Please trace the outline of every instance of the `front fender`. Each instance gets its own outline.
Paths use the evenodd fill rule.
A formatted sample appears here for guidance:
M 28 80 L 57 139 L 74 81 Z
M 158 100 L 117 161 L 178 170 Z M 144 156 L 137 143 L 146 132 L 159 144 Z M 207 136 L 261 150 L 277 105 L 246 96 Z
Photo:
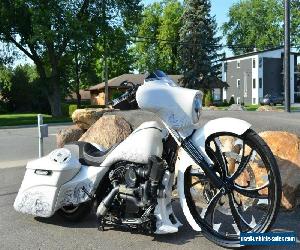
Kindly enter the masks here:
M 199 150 L 201 152 L 208 162 L 211 162 L 205 151 L 205 144 L 206 140 L 210 135 L 221 132 L 226 132 L 241 135 L 247 131 L 252 125 L 247 122 L 239 119 L 231 118 L 220 118 L 218 119 L 212 120 L 207 123 L 202 127 L 195 131 L 191 138 L 193 143 Z M 195 231 L 201 231 L 201 229 L 197 222 L 194 219 L 187 204 L 186 200 L 184 187 L 185 185 L 184 180 L 184 176 L 186 169 L 192 165 L 197 165 L 185 151 L 181 148 L 179 152 L 178 158 L 176 164 L 178 171 L 178 181 L 177 187 L 179 195 L 181 205 L 184 214 L 188 222 Z

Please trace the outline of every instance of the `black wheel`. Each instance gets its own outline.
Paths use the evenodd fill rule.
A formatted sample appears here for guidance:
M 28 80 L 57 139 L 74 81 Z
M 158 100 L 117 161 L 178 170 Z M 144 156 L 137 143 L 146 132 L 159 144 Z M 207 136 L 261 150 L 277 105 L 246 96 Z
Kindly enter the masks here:
M 78 205 L 71 205 L 65 206 L 60 209 L 57 211 L 60 216 L 69 221 L 76 222 L 78 222 L 85 218 L 90 212 L 91 210 L 91 206 L 90 202 L 86 202 Z
M 224 132 L 211 135 L 206 142 L 206 151 L 213 163 L 213 168 L 226 184 L 226 188 L 217 189 L 212 186 L 210 182 L 198 167 L 190 166 L 185 173 L 185 193 L 188 206 L 195 220 L 202 229 L 203 235 L 211 241 L 221 246 L 229 248 L 240 247 L 240 232 L 265 232 L 269 230 L 276 218 L 279 209 L 281 197 L 281 182 L 279 170 L 275 159 L 271 151 L 265 142 L 252 130 L 248 130 L 241 136 L 234 134 Z

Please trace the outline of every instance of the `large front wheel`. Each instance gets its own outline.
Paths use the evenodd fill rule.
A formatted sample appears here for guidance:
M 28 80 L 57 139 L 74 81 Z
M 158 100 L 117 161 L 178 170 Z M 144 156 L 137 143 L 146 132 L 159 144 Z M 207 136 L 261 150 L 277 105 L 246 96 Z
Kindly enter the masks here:
M 248 130 L 242 136 L 224 132 L 211 135 L 206 142 L 206 151 L 213 163 L 213 167 L 217 174 L 226 184 L 226 188 L 216 189 L 207 177 L 194 166 L 189 167 L 185 173 L 185 193 L 187 204 L 195 220 L 202 229 L 203 235 L 211 241 L 224 247 L 240 247 L 240 232 L 267 232 L 274 222 L 279 209 L 281 197 L 281 182 L 279 170 L 275 159 L 271 151 L 264 141 L 252 130 Z

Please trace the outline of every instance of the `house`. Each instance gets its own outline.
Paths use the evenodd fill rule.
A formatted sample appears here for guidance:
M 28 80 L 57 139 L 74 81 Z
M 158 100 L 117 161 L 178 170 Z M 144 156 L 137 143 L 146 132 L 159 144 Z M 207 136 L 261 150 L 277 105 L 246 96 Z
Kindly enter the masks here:
M 136 85 L 137 84 L 143 84 L 145 75 L 143 74 L 124 74 L 117 77 L 108 80 L 108 96 L 109 100 L 113 99 L 116 94 L 123 93 L 131 86 L 120 86 L 121 83 L 125 81 L 130 82 L 131 82 Z M 89 88 L 90 93 L 91 97 L 91 104 L 94 105 L 105 105 L 105 82 L 102 82 Z M 178 83 L 180 78 L 183 76 L 179 75 L 170 75 L 171 78 L 177 83 Z
M 108 94 L 109 100 L 113 99 L 116 93 L 122 93 L 126 91 L 129 87 L 125 86 L 120 86 L 121 83 L 125 81 L 131 82 L 134 84 L 143 84 L 145 75 L 143 74 L 123 74 L 123 75 L 113 78 L 108 81 Z M 105 82 L 103 82 L 89 88 L 91 99 L 91 105 L 105 105 Z M 209 81 L 209 85 L 212 89 L 214 101 L 223 101 L 223 91 L 222 93 L 223 88 L 229 86 L 216 77 L 212 77 L 206 80 Z M 179 82 L 183 77 L 183 75 L 168 75 L 177 85 Z
M 248 104 L 259 104 L 260 99 L 267 94 L 276 95 L 284 95 L 283 67 L 284 57 L 284 49 L 282 47 L 278 48 L 270 49 L 262 51 L 256 51 L 241 55 L 225 58 L 222 62 L 222 81 L 227 82 L 229 87 L 223 89 L 223 98 L 228 100 L 233 96 L 236 103 L 241 104 L 241 103 Z M 292 51 L 290 56 L 291 62 L 291 75 L 290 79 L 291 93 L 291 103 L 300 102 L 300 73 L 297 69 L 297 66 L 300 62 L 299 58 L 300 54 Z
M 84 102 L 89 103 L 91 99 L 90 91 L 82 90 L 79 91 L 79 92 L 81 96 L 81 100 L 82 104 Z M 65 102 L 76 102 L 77 100 L 77 96 L 75 92 L 71 92 L 69 96 L 67 96 L 65 100 L 67 101 Z

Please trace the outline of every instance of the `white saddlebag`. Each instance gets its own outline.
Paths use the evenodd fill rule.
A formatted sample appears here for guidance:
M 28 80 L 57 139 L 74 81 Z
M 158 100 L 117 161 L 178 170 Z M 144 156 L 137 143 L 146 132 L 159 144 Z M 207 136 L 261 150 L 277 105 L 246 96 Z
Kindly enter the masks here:
M 57 209 L 56 206 L 57 196 L 61 186 L 72 179 L 79 171 L 81 167 L 81 165 L 76 157 L 66 148 L 61 148 L 53 151 L 48 155 L 42 158 L 28 162 L 24 178 L 14 203 L 15 210 L 24 213 L 42 217 L 51 217 Z

